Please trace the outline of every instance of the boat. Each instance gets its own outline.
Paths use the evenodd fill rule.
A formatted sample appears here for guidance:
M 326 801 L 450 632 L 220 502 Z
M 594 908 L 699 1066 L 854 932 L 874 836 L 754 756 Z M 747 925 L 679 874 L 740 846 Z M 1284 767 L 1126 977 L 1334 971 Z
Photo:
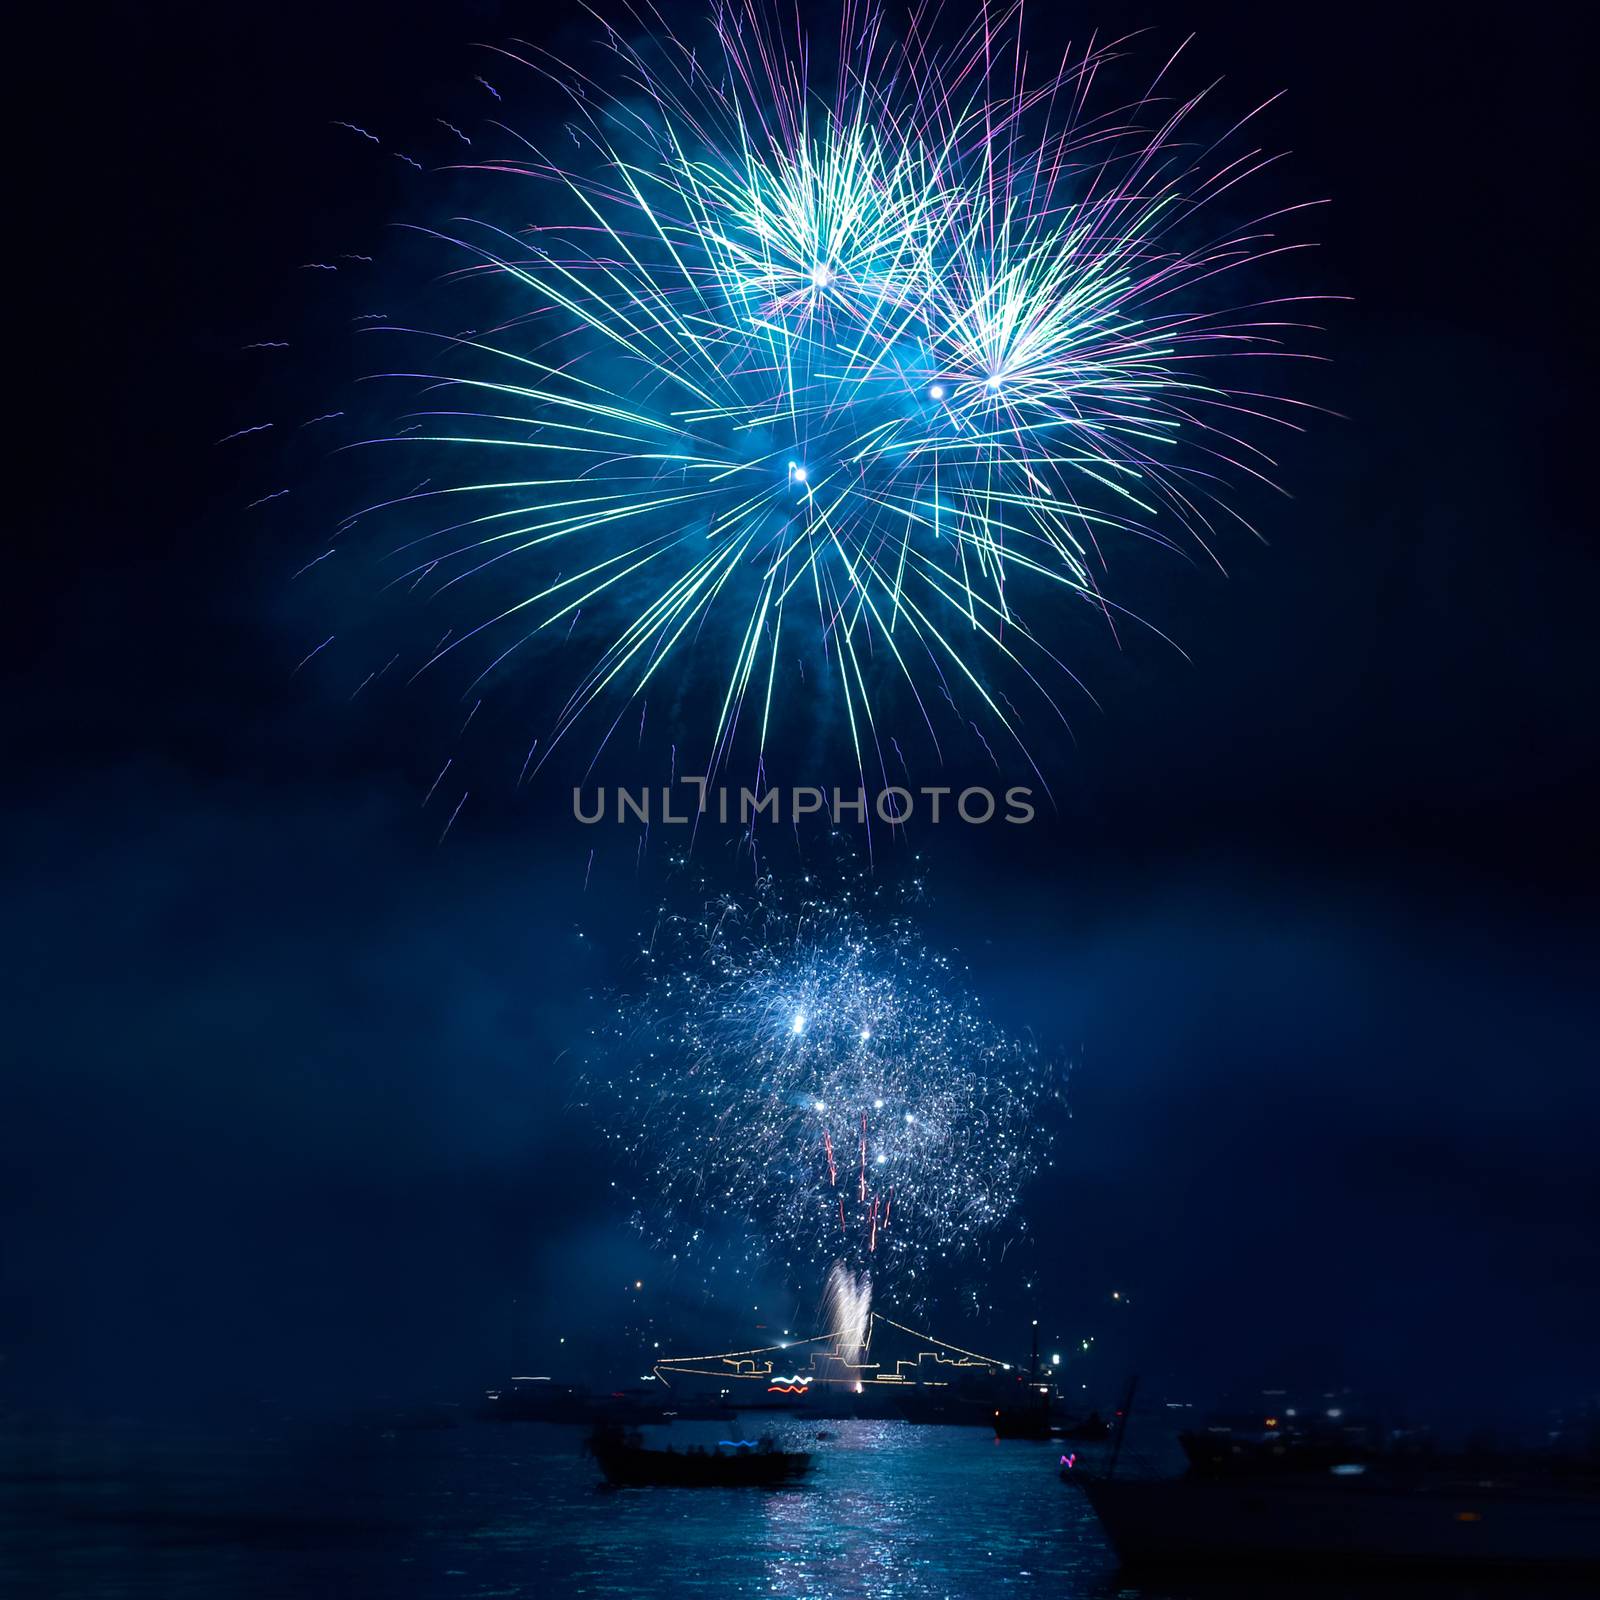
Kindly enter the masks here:
M 770 1436 L 753 1443 L 746 1441 L 722 1441 L 709 1449 L 701 1447 L 653 1449 L 645 1446 L 639 1433 L 611 1427 L 599 1427 L 587 1442 L 608 1483 L 615 1487 L 666 1486 L 699 1487 L 755 1486 L 772 1488 L 795 1484 L 809 1471 L 813 1460 L 808 1452 L 780 1450 Z
M 1110 1426 L 1095 1410 L 1075 1421 L 1055 1421 L 1048 1400 L 1041 1396 L 1037 1401 L 1006 1405 L 994 1410 L 992 1420 L 997 1439 L 1054 1440 L 1088 1443 L 1102 1442 L 1110 1436 Z
M 1189 1466 L 1181 1478 L 1117 1479 L 1115 1475 L 1133 1395 L 1131 1386 L 1119 1418 L 1111 1458 L 1103 1474 L 1076 1471 L 1075 1456 L 1062 1457 L 1062 1477 L 1084 1492 L 1125 1567 L 1268 1567 L 1275 1571 L 1381 1569 L 1600 1573 L 1600 1483 L 1587 1460 L 1523 1454 L 1445 1453 L 1425 1444 L 1383 1447 L 1367 1429 L 1285 1429 L 1276 1425 L 1255 1438 L 1220 1427 L 1179 1435 Z
M 1047 1440 L 1053 1435 L 1048 1398 L 1044 1393 L 1030 1393 L 1019 1403 L 1008 1403 L 996 1408 L 993 1413 L 993 1429 L 997 1439 Z
M 1111 1435 L 1111 1425 L 1094 1409 L 1087 1416 L 1075 1422 L 1058 1425 L 1053 1432 L 1054 1438 L 1075 1442 L 1094 1443 L 1106 1441 Z
M 1074 1480 L 1090 1502 L 1125 1567 L 1197 1566 L 1303 1568 L 1568 1570 L 1600 1573 L 1600 1496 L 1556 1485 L 1468 1479 L 1396 1480 L 1364 1471 L 1340 1474 L 1341 1462 L 1321 1474 L 1299 1471 L 1279 1477 L 1231 1475 L 1140 1481 L 1078 1475 Z

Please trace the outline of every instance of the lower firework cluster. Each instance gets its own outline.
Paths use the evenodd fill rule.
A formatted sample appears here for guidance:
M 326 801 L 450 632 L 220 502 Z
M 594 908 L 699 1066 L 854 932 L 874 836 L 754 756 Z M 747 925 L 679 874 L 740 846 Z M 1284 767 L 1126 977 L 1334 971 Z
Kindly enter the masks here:
M 589 1101 L 643 1192 L 635 1216 L 641 1228 L 681 1261 L 736 1256 L 781 1268 L 796 1286 L 818 1286 L 835 1263 L 917 1299 L 930 1264 L 967 1254 L 1014 1218 L 1020 1187 L 1049 1155 L 1042 1103 L 1054 1094 L 1054 1072 L 1032 1043 L 1009 1037 L 982 1014 L 950 961 L 928 951 L 900 918 L 875 927 L 848 899 L 806 899 L 788 910 L 771 890 L 746 902 L 716 901 L 702 916 L 665 921 L 652 941 L 641 992 L 619 1004 L 588 1085 Z

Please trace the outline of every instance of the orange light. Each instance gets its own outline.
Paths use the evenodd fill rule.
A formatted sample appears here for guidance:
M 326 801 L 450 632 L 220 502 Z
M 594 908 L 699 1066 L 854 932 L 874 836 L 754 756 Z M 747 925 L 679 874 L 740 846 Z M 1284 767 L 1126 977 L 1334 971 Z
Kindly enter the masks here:
M 1278 1428 L 1278 1419 L 1275 1417 L 1267 1417 L 1264 1421 L 1264 1426 L 1269 1430 Z
M 1462 1511 L 1455 1514 L 1455 1520 L 1460 1523 L 1476 1523 L 1481 1521 L 1481 1514 L 1473 1511 Z

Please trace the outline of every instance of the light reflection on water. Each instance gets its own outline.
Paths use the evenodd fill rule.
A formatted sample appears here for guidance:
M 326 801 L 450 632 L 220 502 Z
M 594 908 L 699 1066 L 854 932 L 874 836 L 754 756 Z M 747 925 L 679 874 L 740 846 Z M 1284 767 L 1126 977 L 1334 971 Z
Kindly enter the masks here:
M 810 1429 L 778 1429 L 781 1443 L 812 1448 L 818 1458 L 811 1482 L 796 1491 L 755 1495 L 730 1490 L 705 1495 L 659 1490 L 602 1495 L 616 1539 L 596 1541 L 594 1571 L 603 1592 L 625 1593 L 639 1581 L 635 1555 L 643 1547 L 667 1552 L 710 1588 L 682 1591 L 792 1596 L 961 1597 L 1017 1593 L 1100 1594 L 1113 1563 L 1082 1499 L 1058 1481 L 1050 1447 L 1018 1442 L 998 1444 L 982 1430 L 922 1428 L 884 1421 L 827 1424 L 836 1439 L 810 1443 Z M 686 1425 L 672 1431 L 682 1443 L 713 1436 L 718 1430 Z
M 873 1422 L 827 1422 L 833 1440 L 815 1441 L 817 1425 L 787 1420 L 774 1429 L 783 1445 L 813 1449 L 818 1465 L 806 1486 L 784 1490 L 601 1489 L 577 1428 L 508 1424 L 389 1434 L 373 1427 L 310 1435 L 263 1431 L 241 1440 L 191 1434 L 63 1433 L 0 1436 L 0 1593 L 88 1600 L 203 1597 L 427 1597 L 760 1596 L 820 1600 L 989 1600 L 1042 1594 L 1069 1600 L 1273 1600 L 1287 1594 L 1367 1600 L 1422 1591 L 1366 1583 L 1313 1590 L 1304 1584 L 1136 1585 L 1122 1580 L 1088 1505 L 1056 1476 L 1057 1449 L 1024 1441 L 996 1442 L 984 1430 Z M 683 1447 L 729 1436 L 728 1424 L 679 1424 L 651 1440 Z M 1428 1590 L 1446 1600 L 1473 1589 Z

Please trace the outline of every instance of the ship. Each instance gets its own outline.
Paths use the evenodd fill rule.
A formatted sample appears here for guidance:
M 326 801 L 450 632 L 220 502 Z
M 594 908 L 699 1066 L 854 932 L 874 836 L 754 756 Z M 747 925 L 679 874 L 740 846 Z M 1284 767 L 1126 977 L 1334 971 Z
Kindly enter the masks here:
M 1038 1324 L 1036 1319 L 1032 1326 L 1032 1349 L 1027 1374 L 1017 1373 L 1015 1382 L 1002 1390 L 993 1411 L 993 1429 L 997 1439 L 1016 1439 L 1037 1441 L 1062 1440 L 1081 1442 L 1100 1442 L 1110 1437 L 1110 1426 L 1095 1411 L 1076 1419 L 1069 1419 L 1062 1414 L 1060 1393 L 1055 1383 L 1043 1380 L 1040 1367 Z
M 816 1419 L 875 1417 L 910 1421 L 989 1425 L 998 1406 L 1009 1402 L 1022 1380 L 1020 1369 L 1008 1362 L 967 1349 L 873 1311 L 857 1344 L 832 1333 L 765 1346 L 704 1355 L 663 1357 L 654 1363 L 653 1376 L 662 1387 L 662 1404 L 682 1414 L 757 1410 L 799 1414 Z

